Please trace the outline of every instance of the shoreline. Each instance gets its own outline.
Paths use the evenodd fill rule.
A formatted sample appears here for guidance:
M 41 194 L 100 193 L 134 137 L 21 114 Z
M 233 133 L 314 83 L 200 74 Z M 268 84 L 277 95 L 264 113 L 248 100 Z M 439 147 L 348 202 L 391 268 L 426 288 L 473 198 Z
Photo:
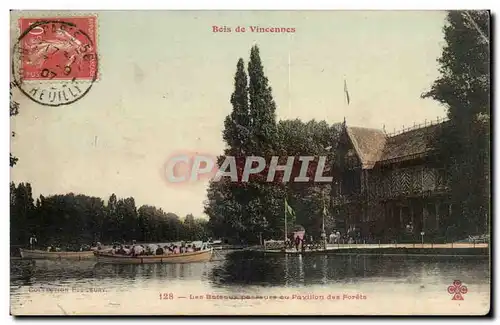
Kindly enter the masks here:
M 254 251 L 247 250 L 250 252 L 260 253 L 264 255 L 283 255 L 281 256 L 290 255 L 323 255 L 346 256 L 355 256 L 359 255 L 368 256 L 412 256 L 435 257 L 439 256 L 446 257 L 477 257 L 490 258 L 489 251 L 484 249 L 473 249 L 475 251 L 459 249 L 437 250 L 430 252 L 426 250 L 414 250 L 410 253 L 403 249 L 392 250 L 384 249 L 372 249 L 368 250 L 358 249 L 353 249 L 351 250 L 336 251 L 330 250 L 323 250 L 299 252 L 289 252 L 265 250 L 252 250 Z
M 292 249 L 283 250 L 281 249 L 247 249 L 246 251 L 261 253 L 265 255 L 358 255 L 387 256 L 469 256 L 490 257 L 489 245 L 486 243 L 477 244 L 461 243 L 459 244 L 368 244 L 347 244 L 327 245 L 327 249 L 307 250 L 303 251 Z

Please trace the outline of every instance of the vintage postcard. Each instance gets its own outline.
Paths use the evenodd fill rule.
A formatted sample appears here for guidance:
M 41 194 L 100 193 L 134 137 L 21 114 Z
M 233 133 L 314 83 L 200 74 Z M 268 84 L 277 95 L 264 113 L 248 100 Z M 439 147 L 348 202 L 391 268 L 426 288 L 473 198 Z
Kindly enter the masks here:
M 490 42 L 490 11 L 423 11 L 28 11 L 12 10 L 10 14 L 10 112 L 11 128 L 10 169 L 10 313 L 16 315 L 485 315 L 490 312 L 491 291 Z

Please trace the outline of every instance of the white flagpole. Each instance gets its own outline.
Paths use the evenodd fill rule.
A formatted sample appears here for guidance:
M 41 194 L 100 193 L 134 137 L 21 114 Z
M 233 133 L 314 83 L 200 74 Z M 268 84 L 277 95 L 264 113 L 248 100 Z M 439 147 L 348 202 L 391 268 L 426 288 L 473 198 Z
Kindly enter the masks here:
M 289 114 L 291 117 L 291 55 L 290 50 L 291 38 L 291 34 L 289 34 L 289 40 L 288 59 L 288 106 Z
M 288 55 L 288 111 L 289 117 L 291 117 L 291 53 L 290 49 L 291 43 L 291 34 L 289 34 Z M 284 241 L 285 249 L 286 251 L 287 233 L 287 212 L 288 204 L 286 198 L 285 199 L 285 209 L 284 214 L 285 212 L 284 221 L 285 222 L 284 229 Z
M 325 199 L 324 189 L 322 192 L 323 200 L 323 208 L 322 215 L 323 213 L 322 224 L 322 231 L 323 241 L 324 249 L 326 249 L 326 240 L 325 223 L 325 214 L 326 210 Z
M 284 229 L 285 229 L 284 234 L 284 238 L 285 242 L 284 240 L 285 250 L 286 250 L 287 231 L 287 202 L 285 197 L 285 207 L 284 211 L 285 215 L 284 217 L 285 222 Z

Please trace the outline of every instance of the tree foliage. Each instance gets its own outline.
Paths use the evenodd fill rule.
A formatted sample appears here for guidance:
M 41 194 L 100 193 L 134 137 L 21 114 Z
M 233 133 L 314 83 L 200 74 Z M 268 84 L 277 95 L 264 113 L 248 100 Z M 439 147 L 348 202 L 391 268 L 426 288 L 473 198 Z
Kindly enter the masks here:
M 288 156 L 296 156 L 294 170 L 297 174 L 300 168 L 298 158 L 301 155 L 333 157 L 330 149 L 334 144 L 338 131 L 336 127 L 330 126 L 325 122 L 312 121 L 305 123 L 299 120 L 276 122 L 276 107 L 269 82 L 265 74 L 258 47 L 254 46 L 251 50 L 248 66 L 248 80 L 244 68 L 243 58 L 238 60 L 234 83 L 234 91 L 231 97 L 232 111 L 225 120 L 223 138 L 226 144 L 226 150 L 219 160 L 219 167 L 227 155 L 236 156 L 239 181 L 241 176 L 245 158 L 253 155 L 266 158 L 268 163 L 271 155 L 280 156 L 279 165 L 285 164 Z M 294 184 L 281 182 L 283 172 L 276 172 L 275 182 L 266 182 L 267 167 L 263 174 L 257 175 L 248 182 L 232 182 L 227 176 L 216 182 L 212 181 L 209 185 L 205 207 L 205 213 L 210 217 L 209 226 L 214 235 L 224 237 L 236 242 L 245 241 L 249 243 L 257 243 L 261 233 L 263 238 L 284 238 L 284 201 L 287 196 L 290 204 L 297 212 L 297 222 L 302 224 L 313 234 L 318 234 L 321 228 L 323 205 L 329 205 L 329 185 L 310 183 Z M 314 176 L 314 162 L 308 175 Z
M 240 58 L 237 64 L 237 70 L 234 81 L 235 89 L 231 97 L 231 103 L 233 107 L 232 113 L 225 118 L 224 125 L 223 138 L 228 146 L 228 150 L 238 150 L 235 152 L 227 152 L 227 154 L 238 155 L 244 154 L 248 149 L 250 137 L 250 121 L 248 95 L 248 79 L 245 70 L 244 61 Z
M 251 124 L 251 153 L 263 155 L 269 155 L 272 151 L 272 146 L 274 142 L 274 137 L 276 133 L 276 106 L 272 94 L 272 89 L 269 85 L 268 79 L 265 75 L 263 66 L 261 61 L 259 48 L 256 45 L 251 48 L 250 59 L 248 66 L 249 84 L 248 92 L 250 105 L 249 111 Z
M 39 245 L 60 245 L 75 246 L 100 242 L 107 243 L 137 240 L 139 242 L 164 242 L 182 240 L 207 240 L 209 236 L 207 220 L 195 218 L 189 214 L 183 222 L 175 213 L 167 213 L 160 209 L 146 204 L 136 209 L 135 200 L 131 197 L 119 200 L 114 193 L 109 198 L 107 204 L 101 198 L 72 193 L 61 195 L 46 196 L 41 195 L 34 204 L 30 184 L 21 183 L 17 185 L 10 183 L 10 201 L 11 213 L 10 218 L 11 244 L 26 245 L 31 235 L 36 234 Z
M 472 232 L 481 232 L 486 230 L 486 221 L 489 215 L 490 159 L 490 48 L 489 40 L 490 30 L 490 13 L 485 11 L 449 11 L 447 18 L 447 23 L 444 29 L 445 45 L 441 56 L 438 60 L 440 76 L 423 96 L 435 99 L 447 107 L 450 121 L 444 129 L 437 144 L 441 157 L 446 163 L 450 172 L 450 183 L 452 191 L 453 217 L 460 232 L 466 234 Z

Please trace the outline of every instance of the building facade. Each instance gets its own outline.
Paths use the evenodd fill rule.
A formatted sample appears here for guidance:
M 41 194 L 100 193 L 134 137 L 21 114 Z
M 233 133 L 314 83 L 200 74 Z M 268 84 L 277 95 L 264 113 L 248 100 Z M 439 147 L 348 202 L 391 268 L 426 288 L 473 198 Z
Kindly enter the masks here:
M 353 231 L 364 239 L 398 239 L 403 233 L 419 239 L 421 232 L 437 238 L 444 235 L 451 215 L 450 192 L 447 169 L 439 160 L 434 144 L 446 121 L 438 121 L 419 126 L 394 135 L 388 135 L 382 130 L 347 126 L 346 122 L 342 125 L 333 170 L 334 180 L 332 190 L 332 206 L 334 214 L 335 228 L 344 233 Z

